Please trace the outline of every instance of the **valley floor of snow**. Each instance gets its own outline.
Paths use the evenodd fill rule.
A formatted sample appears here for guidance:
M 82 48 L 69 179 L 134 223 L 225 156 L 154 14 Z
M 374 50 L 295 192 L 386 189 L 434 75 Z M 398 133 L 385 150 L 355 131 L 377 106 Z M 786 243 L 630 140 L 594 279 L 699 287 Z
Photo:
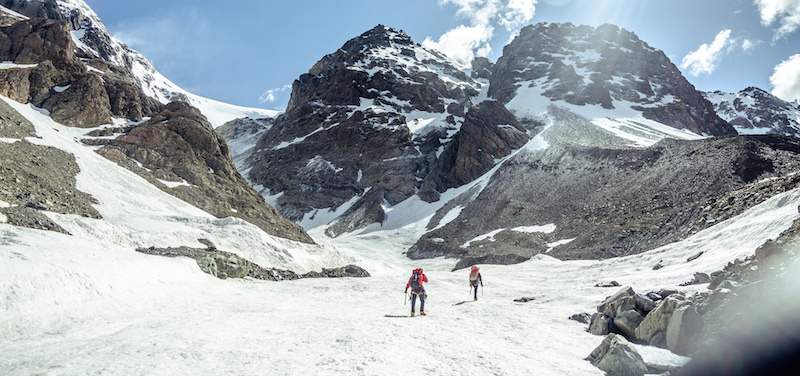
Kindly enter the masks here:
M 156 189 L 141 178 L 102 158 L 76 139 L 83 131 L 55 125 L 44 112 L 5 100 L 34 123 L 40 137 L 27 140 L 73 153 L 81 168 L 76 187 L 96 197 L 103 220 L 66 215 L 47 214 L 73 235 L 22 228 L 0 223 L 0 375 L 462 375 L 603 375 L 585 359 L 604 338 L 586 333 L 587 326 L 567 318 L 575 313 L 594 313 L 597 305 L 620 288 L 595 288 L 596 283 L 614 281 L 643 293 L 691 281 L 694 273 L 718 271 L 729 262 L 750 255 L 767 239 L 775 238 L 799 216 L 800 191 L 790 191 L 685 240 L 635 256 L 602 261 L 561 261 L 542 255 L 517 265 L 480 265 L 485 284 L 476 302 L 471 299 L 467 270 L 451 271 L 456 259 L 409 260 L 404 254 L 425 225 L 424 221 L 330 240 L 312 230 L 320 245 L 305 245 L 271 237 L 239 219 L 216 219 Z M 222 250 L 235 252 L 263 266 L 305 271 L 354 263 L 370 271 L 371 278 L 316 279 L 275 282 L 248 279 L 218 279 L 201 271 L 192 259 L 153 256 L 135 252 L 135 247 L 184 245 L 203 248 L 198 238 L 210 239 Z M 411 310 L 403 292 L 412 269 L 422 267 L 429 278 L 425 317 L 408 317 Z M 677 365 L 688 361 L 665 350 L 636 346 L 648 362 Z M 690 292 L 707 288 L 705 284 L 679 288 Z M 523 296 L 536 298 L 524 304 L 512 301 Z M 686 259 L 700 252 L 704 254 L 690 263 Z M 651 270 L 659 261 L 664 268 Z

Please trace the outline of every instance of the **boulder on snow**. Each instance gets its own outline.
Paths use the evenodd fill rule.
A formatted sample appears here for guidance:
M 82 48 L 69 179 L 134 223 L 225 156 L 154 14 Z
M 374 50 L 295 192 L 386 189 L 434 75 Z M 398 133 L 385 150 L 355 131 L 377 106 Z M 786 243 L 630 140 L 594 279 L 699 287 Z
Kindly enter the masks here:
M 666 335 L 667 348 L 673 352 L 680 355 L 688 355 L 693 338 L 703 329 L 703 320 L 694 307 L 688 305 L 679 308 L 672 314 L 667 328 Z
M 635 339 L 635 330 L 644 319 L 642 315 L 634 309 L 629 309 L 619 313 L 613 320 L 613 323 L 616 329 L 627 338 Z
M 570 320 L 576 321 L 585 324 L 589 324 L 591 323 L 592 315 L 588 314 L 590 313 L 583 313 L 575 314 L 569 317 Z
M 237 255 L 218 252 L 209 252 L 209 253 L 197 259 L 196 261 L 199 267 L 205 272 L 221 279 L 232 278 L 242 278 L 248 275 L 249 267 L 246 260 Z
M 633 303 L 635 307 L 635 303 L 632 298 L 635 294 L 634 290 L 629 286 L 625 286 L 614 294 L 606 298 L 597 308 L 597 312 L 603 312 L 607 315 L 611 317 L 616 316 L 605 312 L 614 311 L 618 307 L 630 305 L 629 304 Z M 626 298 L 631 298 L 631 301 L 627 304 L 622 304 L 618 302 Z
M 598 312 L 591 316 L 591 322 L 588 331 L 589 333 L 597 335 L 605 335 L 610 333 L 610 329 L 612 322 L 610 318 L 601 312 Z
M 711 279 L 709 275 L 705 273 L 699 273 L 699 272 L 694 274 L 694 278 L 692 282 L 692 284 L 701 284 L 710 283 Z
M 609 282 L 601 282 L 596 284 L 595 287 L 601 287 L 605 288 L 610 287 L 617 287 L 621 285 L 616 281 L 613 281 L 613 280 Z
M 651 311 L 656 307 L 656 303 L 651 299 L 645 295 L 637 293 L 633 296 L 634 302 L 635 300 L 636 309 L 645 315 Z
M 364 269 L 353 264 L 337 268 L 322 268 L 322 272 L 311 272 L 298 276 L 301 278 L 332 278 L 355 277 L 370 277 L 370 274 Z
M 671 318 L 673 313 L 680 307 L 687 304 L 681 295 L 673 294 L 660 302 L 644 319 L 635 330 L 635 336 L 638 340 L 649 343 L 652 337 L 659 332 L 665 332 L 670 323 Z
M 590 361 L 593 365 L 610 375 L 623 376 L 642 376 L 649 372 L 643 359 L 634 347 L 623 337 L 612 333 L 607 336 L 603 341 L 586 359 Z

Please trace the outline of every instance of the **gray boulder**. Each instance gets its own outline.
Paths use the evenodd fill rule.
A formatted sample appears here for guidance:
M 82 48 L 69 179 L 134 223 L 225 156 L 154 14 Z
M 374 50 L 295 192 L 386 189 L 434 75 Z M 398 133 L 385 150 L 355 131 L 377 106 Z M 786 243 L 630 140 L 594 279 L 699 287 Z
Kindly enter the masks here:
M 603 341 L 590 355 L 587 359 L 595 366 L 610 375 L 619 376 L 642 376 L 649 372 L 642 357 L 624 337 L 611 333 Z
M 635 300 L 636 309 L 645 315 L 651 311 L 656 307 L 656 303 L 651 299 L 643 294 L 638 293 L 633 296 L 634 302 Z
M 672 314 L 667 328 L 666 335 L 667 348 L 673 352 L 680 355 L 688 355 L 694 337 L 699 334 L 703 327 L 703 320 L 694 307 L 688 305 L 679 308 Z
M 610 333 L 611 318 L 602 313 L 598 312 L 592 315 L 590 325 L 588 331 L 589 333 L 597 335 L 605 335 Z
M 606 298 L 597 308 L 597 312 L 602 312 L 613 318 L 616 314 L 618 308 L 624 308 L 623 311 L 635 307 L 635 301 L 632 299 L 635 294 L 634 290 L 629 286 L 625 286 L 614 294 Z M 630 300 L 625 299 L 630 297 Z
M 695 273 L 693 279 L 692 284 L 699 284 L 710 283 L 711 279 L 709 275 L 705 273 Z
M 196 260 L 199 267 L 205 272 L 221 279 L 232 278 L 243 278 L 248 275 L 250 268 L 247 261 L 241 257 L 235 254 L 219 252 L 209 252 Z
M 649 343 L 651 339 L 656 333 L 666 331 L 669 325 L 673 313 L 679 308 L 687 304 L 681 295 L 673 294 L 660 302 L 644 319 L 634 331 L 636 339 L 644 342 Z
M 616 329 L 627 338 L 635 339 L 635 330 L 644 319 L 644 318 L 640 313 L 633 309 L 629 309 L 621 312 L 613 319 L 613 323 Z

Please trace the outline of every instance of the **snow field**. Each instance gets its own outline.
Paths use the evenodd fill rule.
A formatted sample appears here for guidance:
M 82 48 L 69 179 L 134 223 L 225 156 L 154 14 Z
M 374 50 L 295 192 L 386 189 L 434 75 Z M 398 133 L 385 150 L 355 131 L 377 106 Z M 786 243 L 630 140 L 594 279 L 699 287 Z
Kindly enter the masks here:
M 497 375 L 603 375 L 584 359 L 604 338 L 586 333 L 586 326 L 566 318 L 580 312 L 592 313 L 600 302 L 619 289 L 594 288 L 597 283 L 615 280 L 641 293 L 690 281 L 695 272 L 713 272 L 731 261 L 749 255 L 767 239 L 775 238 L 799 216 L 800 194 L 797 190 L 778 195 L 741 215 L 681 241 L 643 254 L 605 261 L 559 261 L 543 254 L 516 266 L 481 265 L 485 286 L 472 303 L 466 270 L 451 272 L 455 259 L 411 260 L 404 255 L 432 216 L 413 201 L 393 207 L 383 228 L 372 227 L 360 233 L 327 240 L 320 227 L 310 232 L 322 245 L 311 246 L 271 237 L 250 224 L 231 218 L 217 219 L 150 186 L 146 181 L 102 158 L 76 140 L 85 131 L 62 127 L 34 108 L 6 100 L 34 123 L 39 137 L 28 140 L 74 153 L 79 166 L 78 189 L 97 197 L 103 221 L 48 213 L 73 236 L 0 224 L 0 369 L 4 375 L 218 375 L 222 374 L 331 375 L 418 374 L 459 375 L 467 372 Z M 220 280 L 200 271 L 193 259 L 156 257 L 135 252 L 136 246 L 201 246 L 197 238 L 211 239 L 221 250 L 234 252 L 262 265 L 304 271 L 355 263 L 367 269 L 373 277 L 272 282 L 247 279 Z M 407 317 L 411 310 L 403 292 L 412 268 L 423 267 L 429 279 L 426 317 Z M 677 364 L 687 361 L 664 350 L 639 347 L 648 361 Z M 535 297 L 530 303 L 514 303 L 519 297 Z M 686 259 L 702 251 L 703 255 L 689 264 Z M 656 272 L 651 268 L 660 261 L 665 266 Z M 683 288 L 688 291 L 706 288 L 700 285 Z

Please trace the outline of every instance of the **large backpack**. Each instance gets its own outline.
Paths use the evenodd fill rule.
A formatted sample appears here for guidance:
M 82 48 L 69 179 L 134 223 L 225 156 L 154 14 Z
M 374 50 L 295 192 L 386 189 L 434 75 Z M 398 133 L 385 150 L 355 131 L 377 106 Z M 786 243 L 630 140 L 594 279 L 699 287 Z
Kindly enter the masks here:
M 470 282 L 476 282 L 478 279 L 478 269 L 477 267 L 473 267 L 471 270 L 469 278 Z
M 419 279 L 420 275 L 418 272 L 414 272 L 411 278 L 410 282 L 410 286 L 412 289 L 413 290 L 417 290 L 420 288 L 420 284 Z

